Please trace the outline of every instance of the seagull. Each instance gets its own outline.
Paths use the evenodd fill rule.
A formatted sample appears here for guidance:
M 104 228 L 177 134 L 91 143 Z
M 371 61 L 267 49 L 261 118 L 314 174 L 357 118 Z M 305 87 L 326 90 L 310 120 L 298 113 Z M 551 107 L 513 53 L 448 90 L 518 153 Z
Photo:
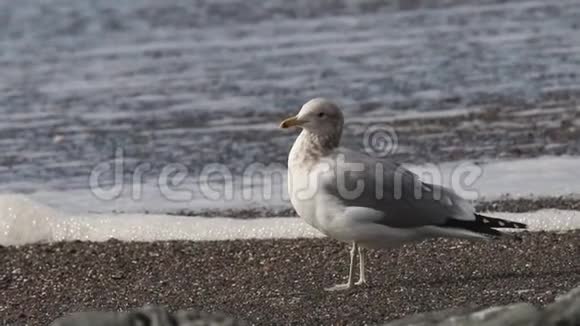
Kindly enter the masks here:
M 348 281 L 344 284 L 339 284 L 326 289 L 332 291 L 349 289 L 356 285 L 366 285 L 364 248 L 379 249 L 396 247 L 406 242 L 419 241 L 429 238 L 442 237 L 469 239 L 490 239 L 506 235 L 495 228 L 506 228 L 525 229 L 526 224 L 485 216 L 477 213 L 472 205 L 452 190 L 439 185 L 422 182 L 418 176 L 392 160 L 375 158 L 363 153 L 339 147 L 344 123 L 343 114 L 337 105 L 325 98 L 315 98 L 304 104 L 297 115 L 284 120 L 279 126 L 284 129 L 294 127 L 302 129 L 290 151 L 288 159 L 288 189 L 292 205 L 302 219 L 328 237 L 351 244 Z M 357 254 L 359 258 L 359 280 L 354 284 L 353 277 Z

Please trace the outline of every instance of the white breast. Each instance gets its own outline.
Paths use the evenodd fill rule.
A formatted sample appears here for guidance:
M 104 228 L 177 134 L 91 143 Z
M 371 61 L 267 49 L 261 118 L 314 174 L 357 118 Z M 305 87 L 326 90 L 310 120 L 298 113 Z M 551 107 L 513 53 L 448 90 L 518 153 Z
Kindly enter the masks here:
M 303 130 L 293 145 L 289 155 L 288 164 L 288 189 L 293 207 L 306 222 L 328 236 L 332 236 L 336 228 L 340 226 L 340 217 L 345 209 L 336 196 L 329 193 L 324 185 L 328 185 L 336 180 L 336 162 L 333 158 L 334 148 L 339 141 L 328 138 L 323 138 Z M 332 137 L 339 138 L 339 134 Z
M 321 228 L 322 224 L 318 221 L 316 200 L 317 182 L 313 172 L 316 168 L 316 160 L 308 155 L 308 151 L 304 149 L 307 145 L 304 133 L 301 133 L 293 145 L 289 155 L 288 164 L 288 190 L 291 202 L 298 215 L 304 219 L 308 224 L 324 232 Z
M 311 190 L 307 176 L 308 175 L 308 171 L 302 167 L 289 165 L 288 174 L 288 190 L 291 202 L 298 215 L 304 219 L 309 224 L 315 227 L 317 227 L 315 220 L 316 214 L 316 202 L 314 196 L 310 195 Z

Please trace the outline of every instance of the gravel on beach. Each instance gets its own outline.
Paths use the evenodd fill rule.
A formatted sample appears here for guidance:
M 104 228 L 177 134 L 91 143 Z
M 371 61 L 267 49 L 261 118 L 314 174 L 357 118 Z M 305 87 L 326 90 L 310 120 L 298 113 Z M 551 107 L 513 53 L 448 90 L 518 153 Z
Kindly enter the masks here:
M 200 242 L 175 241 L 146 243 L 111 240 L 106 242 L 76 242 L 28 245 L 20 247 L 0 247 L 0 319 L 3 325 L 45 325 L 56 318 L 72 312 L 88 310 L 127 310 L 149 304 L 165 305 L 171 309 L 198 309 L 204 311 L 219 311 L 258 324 L 360 324 L 386 321 L 415 313 L 457 307 L 482 307 L 523 301 L 542 306 L 580 283 L 580 230 L 563 233 L 541 232 L 524 234 L 521 242 L 508 239 L 476 242 L 442 239 L 407 245 L 397 249 L 369 252 L 369 286 L 342 293 L 330 293 L 323 290 L 325 286 L 344 281 L 347 274 L 347 245 L 327 239 L 263 240 Z

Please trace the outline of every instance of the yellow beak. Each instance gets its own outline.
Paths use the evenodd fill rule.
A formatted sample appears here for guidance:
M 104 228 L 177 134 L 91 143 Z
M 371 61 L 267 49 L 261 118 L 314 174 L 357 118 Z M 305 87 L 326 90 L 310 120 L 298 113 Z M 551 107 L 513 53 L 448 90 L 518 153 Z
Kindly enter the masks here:
M 280 127 L 281 128 L 286 129 L 295 126 L 299 126 L 302 122 L 303 121 L 299 121 L 297 117 L 296 116 L 288 118 L 281 122 Z

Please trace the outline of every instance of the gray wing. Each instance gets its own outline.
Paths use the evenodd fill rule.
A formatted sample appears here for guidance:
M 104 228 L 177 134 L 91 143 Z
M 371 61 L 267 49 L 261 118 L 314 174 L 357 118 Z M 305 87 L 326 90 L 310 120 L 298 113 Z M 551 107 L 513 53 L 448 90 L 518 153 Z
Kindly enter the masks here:
M 396 162 L 385 160 L 378 160 L 361 153 L 347 150 L 340 150 L 327 157 L 328 161 L 334 170 L 334 174 L 330 174 L 322 180 L 322 186 L 326 192 L 338 199 L 341 203 L 348 207 L 366 208 L 374 211 L 368 216 L 376 223 L 399 228 L 409 228 L 430 225 L 443 225 L 449 218 L 470 221 L 475 219 L 474 210 L 471 205 L 451 190 L 441 186 L 430 184 L 420 181 L 419 177 Z

